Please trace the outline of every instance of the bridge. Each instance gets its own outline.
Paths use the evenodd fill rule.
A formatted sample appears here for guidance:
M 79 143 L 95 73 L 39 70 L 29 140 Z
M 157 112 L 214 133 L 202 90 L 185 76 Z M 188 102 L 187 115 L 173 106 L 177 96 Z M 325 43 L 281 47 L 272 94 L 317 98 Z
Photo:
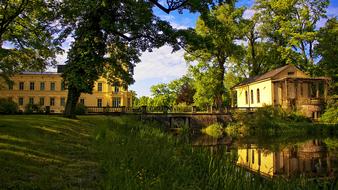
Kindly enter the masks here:
M 121 114 L 138 115 L 141 120 L 152 121 L 158 121 L 165 124 L 169 128 L 180 128 L 184 127 L 193 128 L 200 128 L 208 126 L 215 123 L 227 123 L 233 120 L 229 108 L 221 112 L 212 107 L 206 110 L 200 110 L 194 106 L 187 106 L 181 109 L 168 107 L 165 106 L 153 107 L 142 106 L 137 108 L 117 107 L 87 107 L 87 114 L 108 114 L 106 115 L 114 114 Z

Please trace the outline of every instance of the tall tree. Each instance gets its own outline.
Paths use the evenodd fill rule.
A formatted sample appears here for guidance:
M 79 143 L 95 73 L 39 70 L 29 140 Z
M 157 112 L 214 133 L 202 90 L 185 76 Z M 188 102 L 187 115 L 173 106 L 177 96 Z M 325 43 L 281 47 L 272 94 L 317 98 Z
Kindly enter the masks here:
M 229 59 L 240 51 L 241 47 L 234 42 L 243 36 L 241 28 L 244 27 L 242 20 L 243 8 L 235 8 L 234 3 L 230 4 L 223 4 L 212 10 L 207 14 L 203 15 L 198 19 L 195 30 L 196 32 L 196 38 L 199 39 L 191 42 L 198 42 L 196 43 L 190 43 L 187 47 L 187 52 L 185 56 L 187 61 L 197 61 L 198 63 L 194 73 L 199 73 L 201 80 L 206 73 L 214 83 L 214 88 L 209 89 L 209 90 L 213 97 L 210 97 L 220 110 L 223 108 L 223 96 L 225 92 L 224 83 L 223 84 L 226 68 L 226 64 Z M 202 88 L 197 87 L 196 97 L 200 95 Z M 207 81 L 199 81 L 202 83 Z M 205 86 L 206 88 L 211 86 Z
M 305 70 L 312 72 L 314 65 L 314 45 L 317 35 L 316 26 L 319 20 L 325 17 L 326 9 L 329 3 L 329 0 L 257 0 L 255 3 L 255 7 L 260 17 L 260 31 L 264 39 L 274 44 L 280 54 L 280 58 L 276 60 L 277 66 L 292 62 Z
M 332 18 L 327 21 L 324 27 L 323 27 L 319 30 L 318 43 L 315 47 L 315 52 L 320 59 L 318 64 L 317 71 L 317 75 L 324 75 L 332 78 L 332 82 L 333 84 L 331 89 L 332 91 L 331 93 L 336 97 L 334 98 L 338 98 L 338 66 L 337 68 L 338 59 L 337 54 L 338 56 L 338 22 L 337 18 Z
M 37 70 L 41 71 L 45 69 L 47 65 L 51 65 L 55 63 L 55 54 L 61 51 L 60 47 L 59 47 L 62 41 L 52 38 L 58 31 L 55 23 L 53 22 L 57 15 L 54 14 L 57 5 L 54 1 L 36 0 L 5 0 L 0 2 L 0 69 L 1 73 L 0 76 L 8 80 L 10 75 L 25 70 Z
M 152 14 L 152 5 L 141 1 L 135 1 L 131 0 L 125 1 L 114 1 L 106 0 L 85 2 L 80 8 L 75 6 L 70 8 L 68 5 L 73 3 L 79 6 L 77 1 L 70 0 L 65 2 L 64 13 L 67 13 L 69 25 L 75 28 L 75 40 L 69 52 L 66 68 L 63 76 L 68 88 L 68 97 L 65 112 L 66 117 L 75 117 L 75 107 L 81 93 L 91 93 L 95 81 L 101 76 L 106 77 L 109 83 L 118 83 L 125 86 L 133 82 L 132 74 L 135 63 L 139 62 L 140 51 L 149 50 L 154 47 L 158 47 L 164 45 L 170 35 L 169 32 L 173 31 L 170 25 L 166 22 L 160 20 Z

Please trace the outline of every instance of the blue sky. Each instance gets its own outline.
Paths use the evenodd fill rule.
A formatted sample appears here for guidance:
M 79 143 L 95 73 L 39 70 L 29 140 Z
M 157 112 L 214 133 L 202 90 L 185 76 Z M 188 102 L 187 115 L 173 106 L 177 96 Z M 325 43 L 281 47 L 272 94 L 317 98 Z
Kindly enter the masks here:
M 131 90 L 135 90 L 138 96 L 147 96 L 151 95 L 150 90 L 150 86 L 160 83 L 167 83 L 172 80 L 179 78 L 187 72 L 187 64 L 184 60 L 184 51 L 180 50 L 172 54 L 172 48 L 169 46 L 164 46 L 158 49 L 154 49 L 153 52 L 144 52 L 141 57 L 141 62 L 136 65 L 134 77 L 135 83 L 129 87 Z M 181 14 L 174 12 L 167 14 L 159 10 L 154 10 L 155 14 L 164 20 L 170 22 L 173 27 L 182 29 L 183 28 L 194 28 L 196 21 L 198 17 L 198 14 L 192 14 L 186 11 Z M 248 9 L 244 13 L 244 17 L 248 18 L 254 14 L 254 11 L 250 9 L 251 5 L 253 4 L 254 0 L 242 0 L 237 3 L 237 6 L 246 6 Z M 332 0 L 330 5 L 327 11 L 329 17 L 333 17 L 338 16 L 338 0 Z M 66 53 L 57 57 L 59 63 L 63 63 L 66 59 Z M 66 51 L 69 47 L 70 43 L 72 42 L 72 38 L 68 38 L 64 45 Z M 319 27 L 323 26 L 326 20 L 320 20 Z

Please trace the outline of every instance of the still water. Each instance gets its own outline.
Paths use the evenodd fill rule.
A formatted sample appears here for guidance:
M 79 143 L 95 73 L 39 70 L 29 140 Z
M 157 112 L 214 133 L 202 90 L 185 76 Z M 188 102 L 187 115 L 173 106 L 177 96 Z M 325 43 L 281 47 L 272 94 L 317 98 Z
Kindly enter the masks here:
M 233 138 L 229 136 L 224 136 L 219 138 L 215 138 L 204 134 L 196 134 L 192 136 L 191 141 L 194 146 L 202 146 L 207 147 L 213 152 L 226 151 L 235 155 L 234 163 L 246 169 L 251 172 L 256 173 L 262 176 L 270 178 L 278 176 L 288 178 L 296 176 L 304 176 L 308 178 L 320 178 L 329 179 L 338 177 L 338 138 L 309 138 L 303 137 L 300 139 L 293 139 L 270 137 Z

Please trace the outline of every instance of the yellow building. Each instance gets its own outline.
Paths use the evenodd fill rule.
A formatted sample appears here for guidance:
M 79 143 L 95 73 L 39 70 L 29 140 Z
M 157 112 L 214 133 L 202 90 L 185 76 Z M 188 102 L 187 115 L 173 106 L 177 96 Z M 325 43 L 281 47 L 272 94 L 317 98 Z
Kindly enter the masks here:
M 312 177 L 330 177 L 332 170 L 337 167 L 337 155 L 330 155 L 327 150 L 325 145 L 319 140 L 311 140 L 305 142 L 300 145 L 286 147 L 279 151 L 270 151 L 266 149 L 260 148 L 253 144 L 245 145 L 247 147 L 242 147 L 238 148 L 238 156 L 237 165 L 241 166 L 251 171 L 259 174 L 266 177 L 283 176 L 291 176 L 303 174 Z
M 234 86 L 232 90 L 236 91 L 235 96 L 236 103 L 238 108 L 255 108 L 267 105 L 280 106 L 286 109 L 295 109 L 302 112 L 306 117 L 318 118 L 321 111 L 323 103 L 326 99 L 327 93 L 327 85 L 329 78 L 321 77 L 314 78 L 309 76 L 294 66 L 292 65 L 287 65 L 258 76 L 252 77 Z
M 10 86 L 6 85 L 1 85 L 0 92 L 0 98 L 7 98 L 11 99 L 19 105 L 19 110 L 24 111 L 25 106 L 28 104 L 37 104 L 43 107 L 49 106 L 51 112 L 60 113 L 64 112 L 67 96 L 67 89 L 63 86 L 61 74 L 60 72 L 25 72 L 12 76 L 11 78 L 14 84 Z M 81 94 L 79 101 L 81 103 L 88 107 L 123 107 L 130 107 L 132 104 L 132 99 L 131 94 L 128 90 L 118 86 L 110 85 L 107 80 L 101 77 L 95 84 L 92 94 Z M 6 82 L 2 81 L 3 84 Z

